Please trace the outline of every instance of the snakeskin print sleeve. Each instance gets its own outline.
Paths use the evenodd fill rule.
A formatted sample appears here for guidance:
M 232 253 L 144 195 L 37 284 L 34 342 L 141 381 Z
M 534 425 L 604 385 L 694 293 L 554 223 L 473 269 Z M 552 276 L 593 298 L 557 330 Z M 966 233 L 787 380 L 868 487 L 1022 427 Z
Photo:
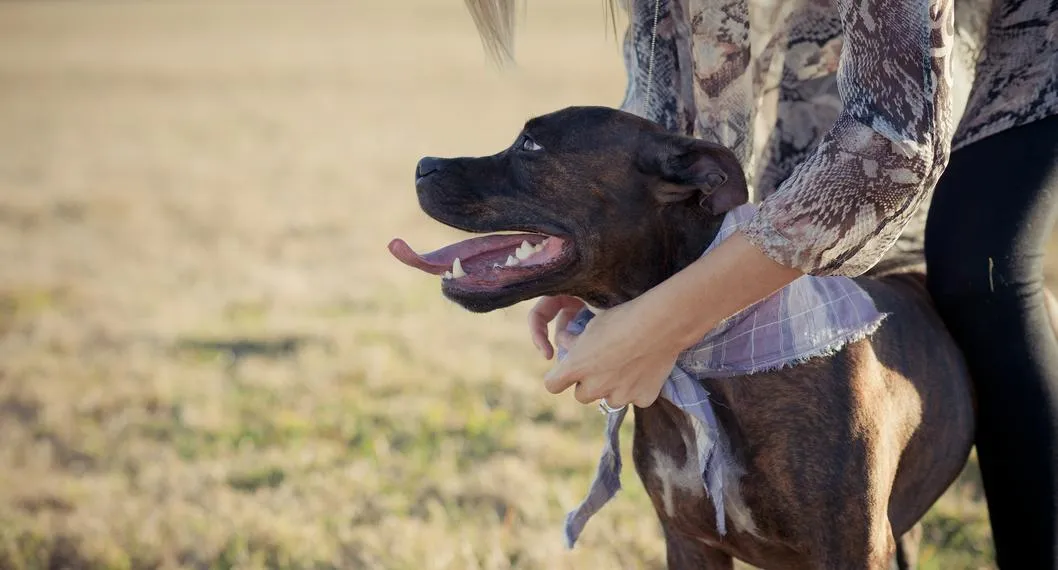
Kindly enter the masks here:
M 952 135 L 950 91 L 952 82 L 950 58 L 954 32 L 952 0 L 835 0 L 845 37 L 836 78 L 843 107 L 830 131 L 778 189 L 761 202 L 758 214 L 742 229 L 748 239 L 774 260 L 816 275 L 859 275 L 876 263 L 893 243 L 935 185 L 948 160 Z

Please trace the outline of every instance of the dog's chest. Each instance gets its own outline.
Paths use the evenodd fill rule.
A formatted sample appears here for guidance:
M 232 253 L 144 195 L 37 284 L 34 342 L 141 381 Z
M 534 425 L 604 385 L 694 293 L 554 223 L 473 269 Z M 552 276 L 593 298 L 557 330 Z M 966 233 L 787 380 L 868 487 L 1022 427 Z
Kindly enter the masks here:
M 673 448 L 655 447 L 650 449 L 651 465 L 648 469 L 650 478 L 655 483 L 648 490 L 652 497 L 659 497 L 665 517 L 673 518 L 677 516 L 677 504 L 684 505 L 701 501 L 705 496 L 702 480 L 702 470 L 699 465 L 694 441 L 690 441 L 684 436 L 682 453 Z
M 702 481 L 709 476 L 700 463 L 698 449 L 701 444 L 712 445 L 719 450 L 727 446 L 717 444 L 722 435 L 707 429 L 695 429 L 697 424 L 689 415 L 668 403 L 660 403 L 645 409 L 636 409 L 636 421 L 633 457 L 637 472 L 663 523 L 700 537 L 708 543 L 719 540 L 721 535 L 717 526 L 716 506 Z M 758 532 L 751 510 L 742 497 L 738 481 L 744 471 L 730 458 L 724 457 L 722 497 L 728 529 L 757 536 Z

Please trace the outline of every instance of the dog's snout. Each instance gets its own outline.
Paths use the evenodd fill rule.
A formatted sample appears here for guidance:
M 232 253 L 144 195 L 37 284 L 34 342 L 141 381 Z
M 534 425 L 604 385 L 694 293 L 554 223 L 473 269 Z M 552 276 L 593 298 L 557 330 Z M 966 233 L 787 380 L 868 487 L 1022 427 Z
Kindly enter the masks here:
M 416 169 L 416 179 L 419 179 L 428 176 L 441 170 L 442 164 L 442 160 L 434 157 L 423 157 L 418 163 Z

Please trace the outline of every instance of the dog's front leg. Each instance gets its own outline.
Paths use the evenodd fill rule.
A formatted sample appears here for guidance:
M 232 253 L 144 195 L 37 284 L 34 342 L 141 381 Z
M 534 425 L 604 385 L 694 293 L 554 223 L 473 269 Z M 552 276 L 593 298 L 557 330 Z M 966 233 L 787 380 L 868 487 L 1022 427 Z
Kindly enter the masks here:
M 897 539 L 897 550 L 895 559 L 895 563 L 897 570 L 915 570 L 918 565 L 918 557 L 923 531 L 922 523 L 919 522 Z
M 828 536 L 825 550 L 808 566 L 816 570 L 860 569 L 865 570 L 892 570 L 895 565 L 898 569 L 897 544 L 886 519 L 875 517 L 868 517 L 872 519 L 867 526 L 837 525 L 838 531 Z M 880 526 L 884 526 L 885 532 L 878 532 Z
M 703 541 L 679 532 L 667 528 L 663 525 L 667 556 L 667 566 L 669 570 L 733 570 L 733 560 L 730 555 L 709 546 Z

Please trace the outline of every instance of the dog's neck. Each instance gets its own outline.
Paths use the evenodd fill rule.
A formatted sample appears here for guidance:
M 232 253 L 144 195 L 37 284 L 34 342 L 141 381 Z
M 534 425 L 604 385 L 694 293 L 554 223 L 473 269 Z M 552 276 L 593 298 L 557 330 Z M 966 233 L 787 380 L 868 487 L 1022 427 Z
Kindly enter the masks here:
M 621 255 L 621 260 L 606 277 L 607 282 L 604 287 L 578 295 L 597 313 L 633 299 L 659 284 L 698 259 L 716 236 L 723 221 L 723 215 L 713 216 L 698 206 L 671 206 L 659 213 L 661 219 L 656 225 L 656 234 L 652 239 L 644 241 L 650 245 L 633 251 L 615 251 L 611 255 Z

